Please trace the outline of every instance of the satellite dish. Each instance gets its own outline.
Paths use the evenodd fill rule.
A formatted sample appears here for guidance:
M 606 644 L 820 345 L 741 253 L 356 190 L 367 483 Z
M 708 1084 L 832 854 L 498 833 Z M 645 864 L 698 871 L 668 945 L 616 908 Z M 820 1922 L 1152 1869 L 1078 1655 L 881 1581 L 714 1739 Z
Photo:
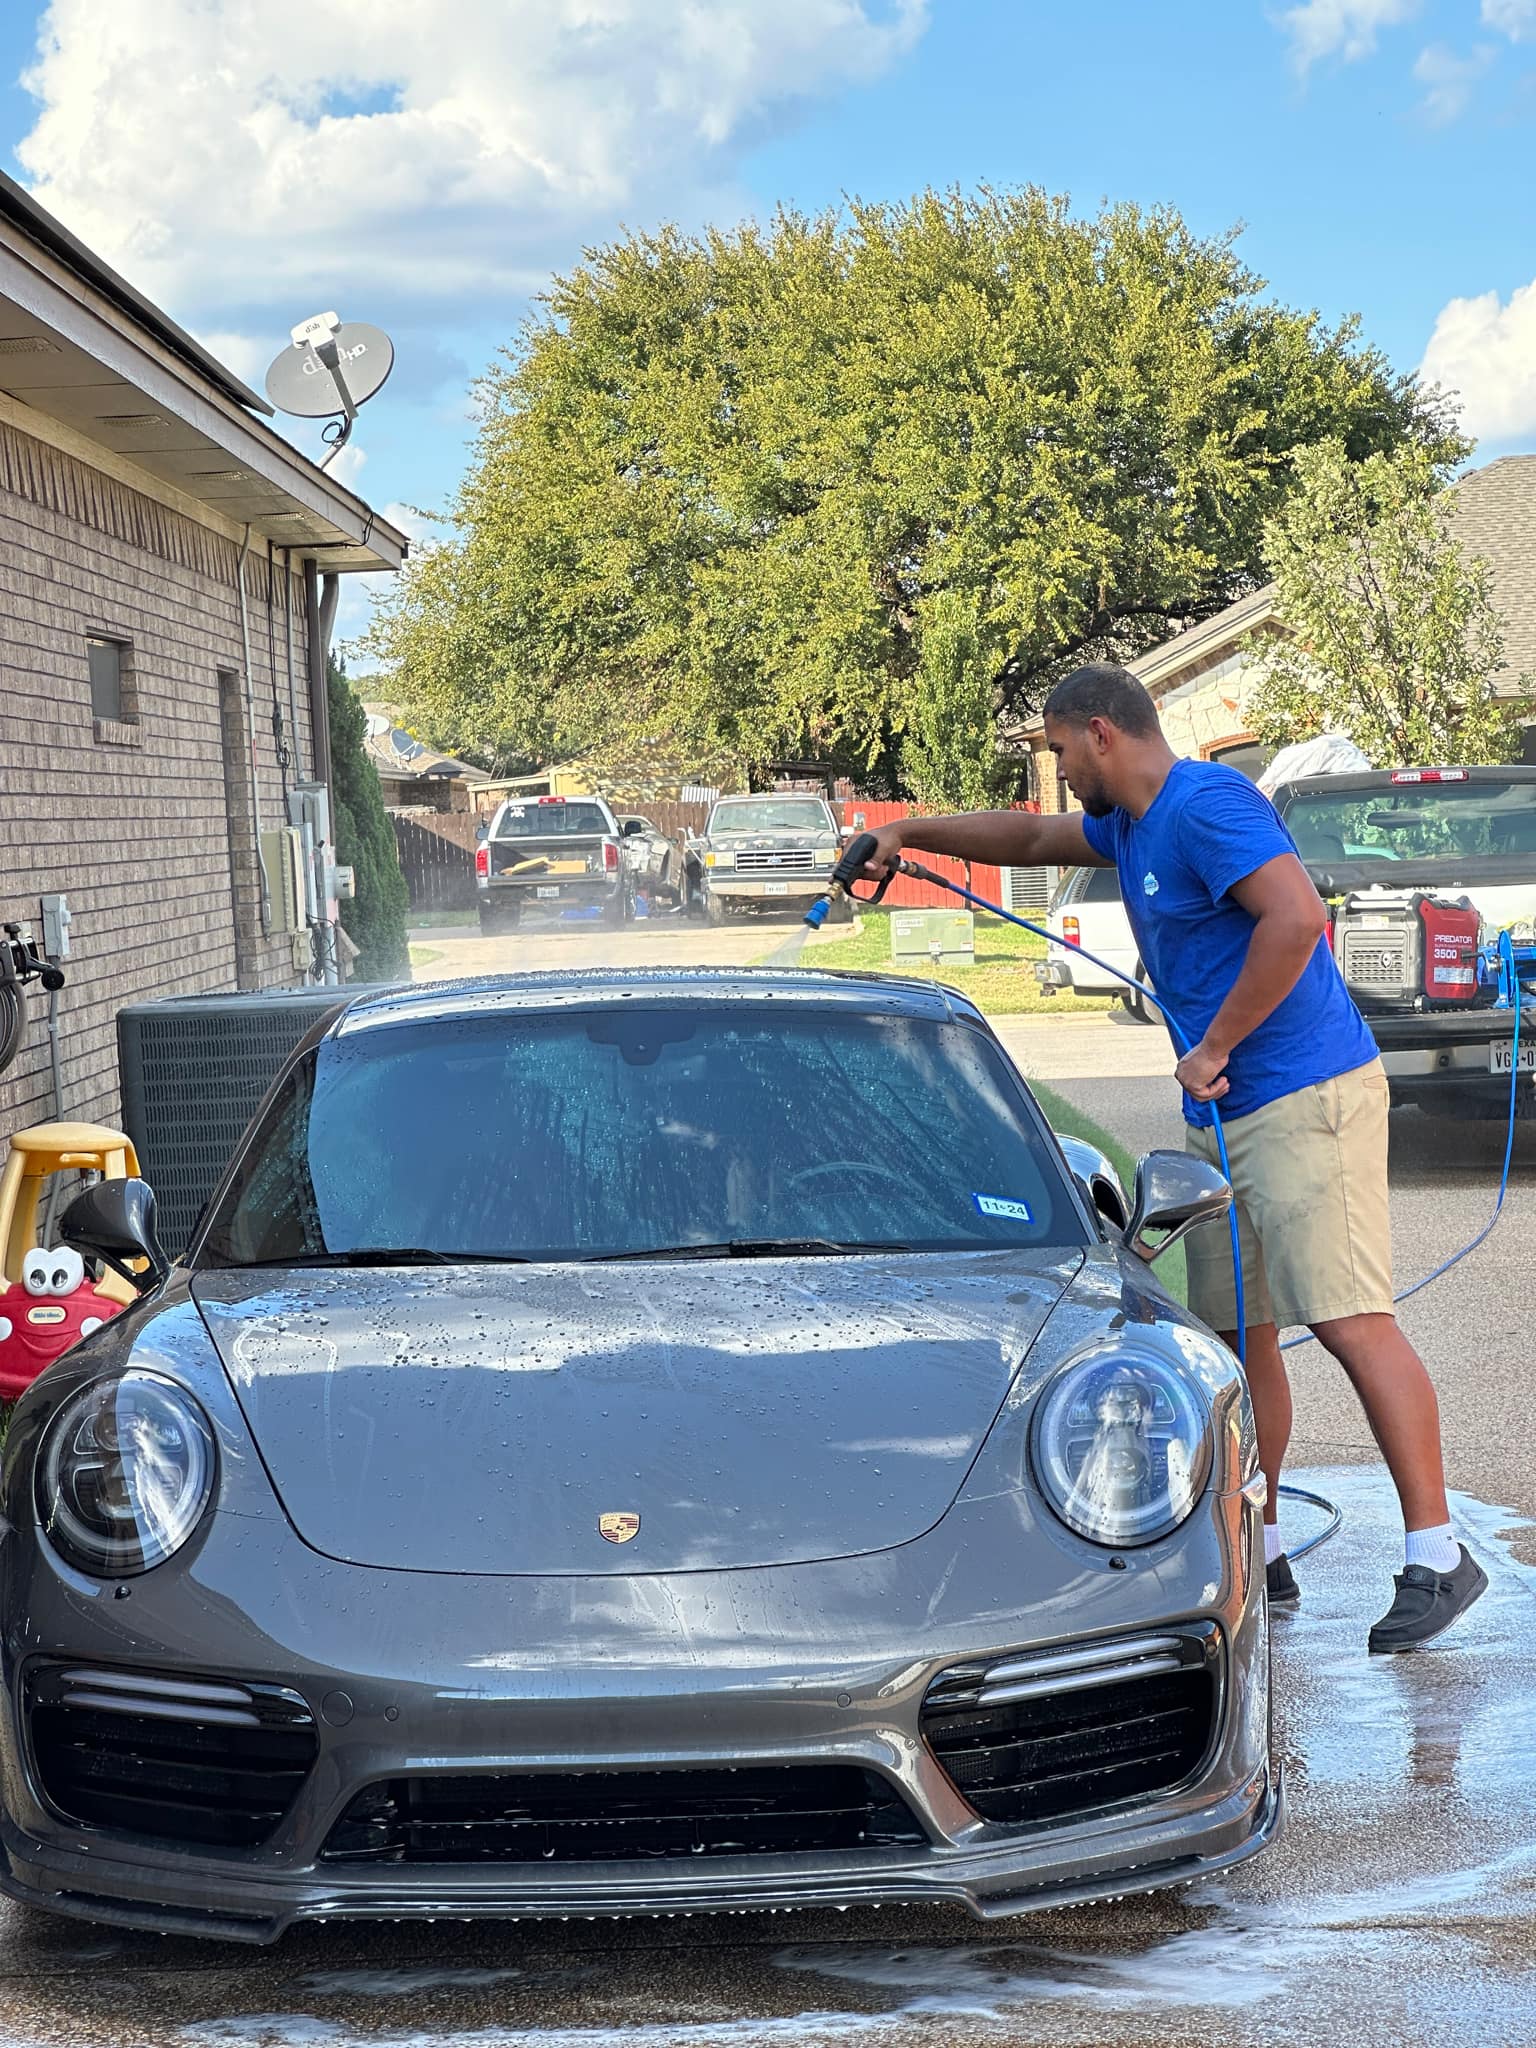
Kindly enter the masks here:
M 298 417 L 330 419 L 331 423 L 323 432 L 329 448 L 323 468 L 347 441 L 359 408 L 381 388 L 392 370 L 395 354 L 389 337 L 379 328 L 364 323 L 342 322 L 334 312 L 316 316 L 292 329 L 292 342 L 270 364 L 265 380 L 267 395 L 280 410 Z

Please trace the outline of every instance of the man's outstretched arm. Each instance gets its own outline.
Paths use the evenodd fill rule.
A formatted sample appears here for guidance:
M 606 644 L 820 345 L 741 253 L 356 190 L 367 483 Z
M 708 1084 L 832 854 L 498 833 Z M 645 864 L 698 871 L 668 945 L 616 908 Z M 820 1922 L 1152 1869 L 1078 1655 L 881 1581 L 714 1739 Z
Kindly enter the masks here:
M 874 831 L 878 851 L 865 869 L 869 878 L 878 878 L 903 852 L 926 853 L 994 866 L 1108 866 L 1113 864 L 1089 846 L 1080 814 L 1045 816 L 1015 811 L 996 811 L 934 817 L 918 817 L 895 821 Z

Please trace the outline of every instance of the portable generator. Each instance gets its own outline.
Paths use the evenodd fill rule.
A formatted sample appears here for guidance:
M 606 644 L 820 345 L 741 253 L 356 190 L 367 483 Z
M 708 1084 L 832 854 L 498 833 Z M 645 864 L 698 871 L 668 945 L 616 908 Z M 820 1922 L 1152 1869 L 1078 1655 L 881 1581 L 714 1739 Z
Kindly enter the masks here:
M 1378 886 L 1351 894 L 1336 908 L 1331 925 L 1334 956 L 1350 991 L 1363 1006 L 1400 1009 L 1447 1010 L 1490 1004 L 1497 999 L 1497 988 L 1482 972 L 1482 919 L 1468 898 L 1449 899 L 1419 891 L 1394 891 Z

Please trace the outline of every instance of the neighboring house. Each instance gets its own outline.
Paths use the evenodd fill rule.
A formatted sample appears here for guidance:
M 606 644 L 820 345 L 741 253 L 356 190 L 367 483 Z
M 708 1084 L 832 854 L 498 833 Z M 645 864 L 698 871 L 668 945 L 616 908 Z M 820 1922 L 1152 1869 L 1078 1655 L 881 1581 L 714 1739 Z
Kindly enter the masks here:
M 1127 665 L 1155 698 L 1170 745 L 1187 757 L 1223 760 L 1257 777 L 1268 756 L 1251 733 L 1247 708 L 1256 680 L 1253 664 L 1242 649 L 1248 635 L 1276 629 L 1272 586 L 1266 586 L 1206 621 L 1185 630 Z M 1450 492 L 1451 526 L 1469 554 L 1484 558 L 1490 567 L 1494 599 L 1505 629 L 1505 665 L 1500 681 L 1506 695 L 1518 697 L 1521 678 L 1536 679 L 1536 453 L 1503 458 L 1462 477 Z M 1066 808 L 1066 799 L 1038 722 L 1030 732 L 1044 809 Z M 1527 697 L 1525 759 L 1536 762 L 1536 703 Z
M 274 841 L 296 780 L 329 781 L 324 647 L 341 574 L 398 569 L 405 536 L 273 431 L 270 407 L 5 178 L 0 180 L 0 917 L 39 924 L 39 896 L 62 892 L 72 915 L 68 980 L 59 1009 L 65 1107 L 70 1116 L 118 1121 L 115 1014 L 127 1002 L 168 995 L 298 983 L 310 934 L 282 929 L 297 877 Z M 0 1084 L 0 1136 L 54 1114 L 48 1050 L 34 994 L 34 1029 Z
M 384 805 L 390 809 L 419 807 L 448 812 L 468 812 L 472 807 L 472 792 L 492 780 L 485 771 L 436 752 L 397 724 L 391 706 L 365 702 L 363 708 L 367 721 L 365 748 L 378 773 Z

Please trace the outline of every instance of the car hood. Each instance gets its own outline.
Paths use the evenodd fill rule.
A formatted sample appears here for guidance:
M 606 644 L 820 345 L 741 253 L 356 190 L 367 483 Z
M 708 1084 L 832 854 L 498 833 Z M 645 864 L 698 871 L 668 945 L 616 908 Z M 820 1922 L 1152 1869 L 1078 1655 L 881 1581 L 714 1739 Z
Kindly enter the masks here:
M 808 842 L 832 845 L 836 843 L 836 835 L 821 827 L 807 826 L 767 830 L 717 829 L 707 835 L 709 843 L 749 848 L 803 845 Z
M 200 1273 L 192 1290 L 276 1491 L 302 1539 L 336 1559 L 383 1568 L 482 1574 L 614 1574 L 781 1565 L 866 1553 L 914 1539 L 936 1524 L 955 1498 L 1033 1340 L 1082 1262 L 1080 1252 L 1057 1250 L 650 1264 Z M 639 1530 L 620 1544 L 600 1534 L 602 1515 L 639 1516 Z

